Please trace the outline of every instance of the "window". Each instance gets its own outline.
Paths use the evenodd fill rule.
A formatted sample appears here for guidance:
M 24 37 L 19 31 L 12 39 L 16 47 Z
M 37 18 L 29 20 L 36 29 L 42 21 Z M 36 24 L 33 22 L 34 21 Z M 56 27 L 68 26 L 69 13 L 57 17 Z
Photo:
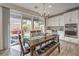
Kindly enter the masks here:
M 44 21 L 41 19 L 33 19 L 34 25 L 34 29 L 41 30 L 43 33 L 44 31 Z
M 29 40 L 30 38 L 30 30 L 32 30 L 32 23 L 31 19 L 27 18 L 23 18 L 22 21 L 22 32 L 24 40 Z

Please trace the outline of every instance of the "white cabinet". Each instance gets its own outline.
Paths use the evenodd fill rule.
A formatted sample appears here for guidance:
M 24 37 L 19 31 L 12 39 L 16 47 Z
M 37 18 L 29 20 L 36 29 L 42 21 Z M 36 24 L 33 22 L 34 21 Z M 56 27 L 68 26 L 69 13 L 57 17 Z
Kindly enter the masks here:
M 46 22 L 46 26 L 49 26 L 49 20 L 51 19 L 47 19 Z
M 79 17 L 78 18 L 79 12 L 78 10 L 75 11 L 69 12 L 62 15 L 50 18 L 47 20 L 47 25 L 50 26 L 64 26 L 66 24 L 75 23 L 79 23 L 78 21 Z
M 46 24 L 48 26 L 55 26 L 55 18 L 53 17 L 54 18 L 47 19 Z
M 47 26 L 51 26 L 52 24 L 52 18 L 46 20 L 46 24 Z
M 52 18 L 50 22 L 51 22 L 51 26 L 55 26 L 55 18 Z
M 64 14 L 64 21 L 66 24 L 69 23 L 78 23 L 78 13 L 79 15 L 78 10 L 75 11 L 69 12 Z
M 64 23 L 66 24 L 71 22 L 71 12 L 67 12 L 69 13 L 65 13 L 64 16 Z
M 49 25 L 47 19 L 46 22 L 46 26 L 48 26 Z
M 57 17 L 53 17 L 47 20 L 47 26 L 60 26 L 60 16 L 55 16 Z M 61 22 L 62 23 L 62 19 Z M 64 22 L 63 21 L 63 23 L 64 23 Z M 61 25 L 62 25 L 63 24 L 61 24 Z
M 54 19 L 54 26 L 59 26 L 59 16 L 56 16 Z
M 59 26 L 60 24 L 59 25 L 60 21 L 60 17 L 58 15 L 56 21 L 56 26 Z
M 64 26 L 64 15 L 60 15 L 59 21 L 59 25 L 62 26 Z
M 74 11 L 72 11 L 71 14 L 71 20 L 72 18 L 71 23 L 78 23 L 78 10 Z

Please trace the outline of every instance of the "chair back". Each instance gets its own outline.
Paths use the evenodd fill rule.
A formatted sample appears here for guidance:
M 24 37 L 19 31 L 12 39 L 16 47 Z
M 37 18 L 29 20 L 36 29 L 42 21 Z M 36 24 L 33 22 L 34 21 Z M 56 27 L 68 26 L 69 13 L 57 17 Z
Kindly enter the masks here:
M 19 41 L 22 53 L 23 52 L 24 54 L 24 50 L 23 45 L 21 39 L 21 35 L 19 35 Z

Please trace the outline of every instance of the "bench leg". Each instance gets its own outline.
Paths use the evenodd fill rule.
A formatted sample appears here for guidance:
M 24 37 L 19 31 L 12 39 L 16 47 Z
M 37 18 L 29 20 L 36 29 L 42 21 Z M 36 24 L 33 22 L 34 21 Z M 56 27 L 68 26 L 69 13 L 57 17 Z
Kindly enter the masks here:
M 60 52 L 60 43 L 58 46 L 58 52 Z

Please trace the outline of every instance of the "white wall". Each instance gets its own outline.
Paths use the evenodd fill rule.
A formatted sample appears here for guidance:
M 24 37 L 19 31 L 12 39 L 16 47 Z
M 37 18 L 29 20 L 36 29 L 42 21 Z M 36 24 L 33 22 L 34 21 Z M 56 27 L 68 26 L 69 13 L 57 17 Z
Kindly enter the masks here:
M 0 50 L 4 49 L 3 48 L 3 37 L 2 34 L 3 36 L 2 31 L 2 8 L 0 6 Z
M 53 26 L 54 23 L 54 26 L 58 26 L 56 25 L 61 26 L 65 26 L 65 24 L 76 23 L 78 24 L 78 37 L 77 38 L 73 38 L 64 36 L 64 33 L 63 36 L 62 40 L 65 40 L 70 42 L 77 43 L 79 44 L 79 10 L 74 10 L 76 11 L 69 12 L 62 15 L 50 18 L 47 20 L 47 26 Z
M 10 16 L 9 18 L 10 14 L 9 16 L 9 12 L 8 8 L 2 7 L 0 7 L 0 50 L 7 49 L 8 47 L 8 36 L 9 36 L 8 31 L 8 27 Z
M 3 7 L 2 8 L 2 15 L 3 13 L 2 17 L 3 27 L 2 25 L 3 31 L 3 49 L 8 49 L 8 47 L 9 43 L 8 45 L 9 39 L 9 29 L 10 17 L 10 12 L 9 8 Z

